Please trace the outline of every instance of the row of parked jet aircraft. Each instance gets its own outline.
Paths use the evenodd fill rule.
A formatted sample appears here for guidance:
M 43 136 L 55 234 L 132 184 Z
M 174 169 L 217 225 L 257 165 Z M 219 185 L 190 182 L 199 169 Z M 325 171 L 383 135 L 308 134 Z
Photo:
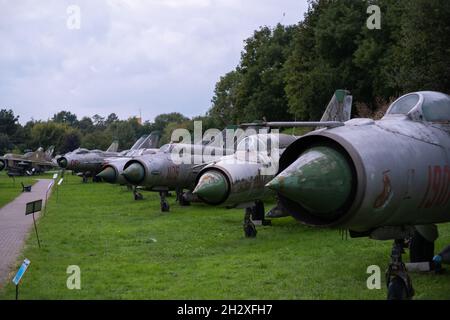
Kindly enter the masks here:
M 231 151 L 215 144 L 213 139 L 193 144 L 170 143 L 158 149 L 159 136 L 157 132 L 142 137 L 128 150 L 119 153 L 116 141 L 107 151 L 79 149 L 51 160 L 51 153 L 40 150 L 27 156 L 6 155 L 0 159 L 0 169 L 18 167 L 27 172 L 31 170 L 42 171 L 57 163 L 62 169 L 71 170 L 81 175 L 86 182 L 89 176 L 94 180 L 127 185 L 134 189 L 135 200 L 141 197 L 137 187 L 160 193 L 161 211 L 170 211 L 166 197 L 169 191 L 175 191 L 180 205 L 187 205 L 198 200 L 213 206 L 245 208 L 244 229 L 246 237 L 256 237 L 256 224 L 271 224 L 266 218 L 290 215 L 306 225 L 349 230 L 351 236 L 394 241 L 387 277 L 389 299 L 410 299 L 415 293 L 401 256 L 407 242 L 414 267 L 439 270 L 442 263 L 450 263 L 450 251 L 448 247 L 434 256 L 434 243 L 438 236 L 436 224 L 450 221 L 450 96 L 443 93 L 427 91 L 408 93 L 393 102 L 381 120 L 358 118 L 351 119 L 352 98 L 348 91 L 337 89 L 319 122 L 263 122 L 244 124 L 240 128 L 265 128 L 267 132 L 249 135 L 233 146 Z M 191 157 L 200 154 L 227 154 L 211 160 L 181 162 L 174 160 L 173 153 L 179 154 L 180 150 Z M 314 129 L 303 136 L 270 133 L 270 128 L 310 127 Z M 266 214 L 263 201 L 271 195 L 276 196 L 277 205 Z M 270 152 L 259 153 L 261 145 Z M 268 171 L 276 163 L 279 170 Z

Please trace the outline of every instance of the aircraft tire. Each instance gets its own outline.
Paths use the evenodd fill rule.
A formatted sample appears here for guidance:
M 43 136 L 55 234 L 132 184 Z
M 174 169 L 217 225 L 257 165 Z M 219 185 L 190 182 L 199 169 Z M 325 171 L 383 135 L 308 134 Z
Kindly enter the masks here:
M 164 212 L 169 212 L 170 208 L 169 204 L 165 201 L 161 203 L 161 211 Z
M 402 278 L 401 278 L 397 276 L 390 281 L 388 288 L 388 295 L 387 299 L 390 300 L 409 300 L 407 290 L 405 283 Z

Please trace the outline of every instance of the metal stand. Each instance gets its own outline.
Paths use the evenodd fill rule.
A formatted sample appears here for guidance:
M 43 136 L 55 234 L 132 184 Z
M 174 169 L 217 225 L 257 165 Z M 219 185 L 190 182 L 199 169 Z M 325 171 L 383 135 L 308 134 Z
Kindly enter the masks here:
M 271 220 L 265 219 L 265 211 L 264 204 L 261 200 L 256 200 L 254 206 L 250 209 L 252 209 L 252 213 L 251 218 L 254 223 L 258 225 L 262 225 L 266 226 L 271 225 Z
M 16 291 L 15 300 L 17 301 L 18 300 L 19 292 L 19 285 L 16 285 Z
M 45 203 L 44 214 L 48 213 L 47 212 L 48 197 L 49 188 L 46 193 L 45 199 Z
M 36 223 L 35 218 L 34 212 L 32 215 L 33 217 L 33 221 L 36 235 L 38 243 L 38 247 L 41 248 L 40 241 L 38 234 Z

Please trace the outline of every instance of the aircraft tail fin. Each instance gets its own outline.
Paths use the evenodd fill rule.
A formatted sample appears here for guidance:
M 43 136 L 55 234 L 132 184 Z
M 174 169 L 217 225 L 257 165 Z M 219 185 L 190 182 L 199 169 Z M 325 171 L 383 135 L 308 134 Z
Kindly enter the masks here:
M 340 89 L 336 90 L 327 107 L 320 121 L 320 122 L 335 121 L 344 122 L 350 120 L 351 116 L 352 102 L 352 97 L 349 91 Z
M 131 150 L 137 150 L 141 148 L 140 146 L 141 146 L 148 137 L 148 135 L 144 135 L 140 137 L 133 145 L 130 149 Z
M 55 148 L 53 145 L 49 147 L 48 148 L 45 152 L 45 158 L 47 159 L 51 159 L 53 155 L 54 151 L 54 147 Z
M 113 141 L 112 143 L 106 151 L 107 152 L 116 152 L 118 151 L 119 143 L 117 140 Z
M 142 147 L 140 148 L 146 148 L 150 149 L 154 148 L 158 148 L 161 136 L 161 132 L 159 131 L 153 131 L 153 133 L 152 131 L 145 142 L 144 142 Z

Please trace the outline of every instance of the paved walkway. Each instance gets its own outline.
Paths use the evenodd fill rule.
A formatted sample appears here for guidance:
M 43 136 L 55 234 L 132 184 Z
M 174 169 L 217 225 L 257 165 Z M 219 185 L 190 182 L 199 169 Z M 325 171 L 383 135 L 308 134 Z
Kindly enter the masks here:
M 32 191 L 23 193 L 14 200 L 0 209 L 0 288 L 4 286 L 6 281 L 10 279 L 17 270 L 11 270 L 15 263 L 24 245 L 28 232 L 32 231 L 33 221 L 32 215 L 25 216 L 25 211 L 26 203 L 36 200 L 42 199 L 44 204 L 48 186 L 52 180 L 50 179 L 40 179 L 32 186 Z M 35 213 L 35 218 L 39 218 L 39 213 Z M 20 184 L 16 187 L 21 188 Z

